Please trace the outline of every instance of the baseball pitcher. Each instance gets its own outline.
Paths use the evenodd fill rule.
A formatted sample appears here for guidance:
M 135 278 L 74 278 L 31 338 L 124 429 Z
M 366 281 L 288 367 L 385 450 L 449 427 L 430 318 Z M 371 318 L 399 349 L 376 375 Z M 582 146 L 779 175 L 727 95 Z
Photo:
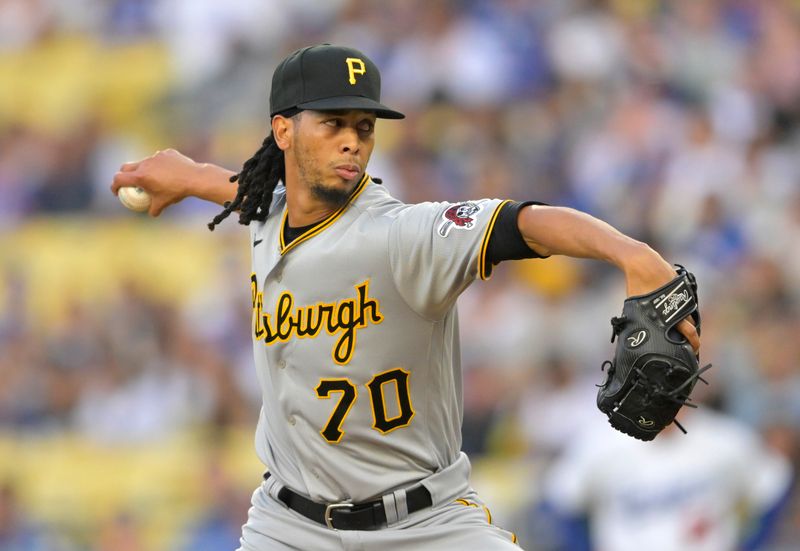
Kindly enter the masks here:
M 253 354 L 264 401 L 256 433 L 257 452 L 268 472 L 255 494 L 241 540 L 241 550 L 490 550 L 517 549 L 516 536 L 493 524 L 489 510 L 469 485 L 470 463 L 460 450 L 462 407 L 457 298 L 475 279 L 486 280 L 500 261 L 560 254 L 606 260 L 624 272 L 629 295 L 640 295 L 658 288 L 677 277 L 674 269 L 653 250 L 588 215 L 569 209 L 489 198 L 457 203 L 403 204 L 366 170 L 374 145 L 375 119 L 401 119 L 404 115 L 380 103 L 380 73 L 372 60 L 355 49 L 324 44 L 300 49 L 283 60 L 274 72 L 270 97 L 271 131 L 256 154 L 235 174 L 213 165 L 195 163 L 172 149 L 123 166 L 113 179 L 112 191 L 136 185 L 150 193 L 152 215 L 190 195 L 224 205 L 224 209 L 210 224 L 211 230 L 232 212 L 250 229 Z M 685 318 L 676 326 L 696 351 L 700 345 L 692 324 Z

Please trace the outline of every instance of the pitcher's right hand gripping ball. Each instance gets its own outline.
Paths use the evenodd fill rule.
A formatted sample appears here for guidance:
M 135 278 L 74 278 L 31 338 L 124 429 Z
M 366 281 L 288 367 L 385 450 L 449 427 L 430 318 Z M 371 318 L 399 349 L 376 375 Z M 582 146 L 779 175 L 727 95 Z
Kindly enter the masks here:
M 699 369 L 699 358 L 686 338 L 676 328 L 676 324 L 691 315 L 699 335 L 700 329 L 696 281 L 693 274 L 678 265 L 677 277 L 665 285 L 649 294 L 629 297 L 624 303 L 622 316 L 612 318 L 612 344 L 618 336 L 614 359 L 603 363 L 609 366 L 605 382 L 600 387 L 597 399 L 599 409 L 607 414 L 611 425 L 618 430 L 640 440 L 648 441 L 654 439 L 659 432 L 672 422 L 686 432 L 674 418 L 682 406 L 697 407 L 687 401 L 698 379 L 705 383 L 700 374 L 710 368 L 711 364 Z

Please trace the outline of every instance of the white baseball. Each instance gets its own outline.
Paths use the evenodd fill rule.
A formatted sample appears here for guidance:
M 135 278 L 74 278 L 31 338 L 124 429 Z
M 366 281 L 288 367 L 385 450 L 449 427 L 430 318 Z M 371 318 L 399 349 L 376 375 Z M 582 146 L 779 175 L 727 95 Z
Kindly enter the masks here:
M 137 187 L 123 187 L 118 190 L 118 197 L 122 204 L 129 209 L 138 212 L 143 212 L 149 209 L 151 202 L 151 196 L 143 188 Z

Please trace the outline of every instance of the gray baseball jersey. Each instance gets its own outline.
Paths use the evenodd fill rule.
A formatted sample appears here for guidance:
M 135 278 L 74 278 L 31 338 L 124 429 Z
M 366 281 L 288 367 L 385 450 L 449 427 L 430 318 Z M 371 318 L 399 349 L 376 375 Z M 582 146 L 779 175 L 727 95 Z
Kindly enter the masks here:
M 319 502 L 364 501 L 423 480 L 436 502 L 462 495 L 468 488 L 469 464 L 461 449 L 462 397 L 456 298 L 472 281 L 490 274 L 486 259 L 489 234 L 504 201 L 490 199 L 459 203 L 403 204 L 365 175 L 352 195 L 350 203 L 291 242 L 283 241 L 283 227 L 287 222 L 284 187 L 277 187 L 267 220 L 251 224 L 252 254 L 253 347 L 263 401 L 256 437 L 257 454 L 279 482 Z M 436 482 L 436 472 L 451 472 L 446 482 Z

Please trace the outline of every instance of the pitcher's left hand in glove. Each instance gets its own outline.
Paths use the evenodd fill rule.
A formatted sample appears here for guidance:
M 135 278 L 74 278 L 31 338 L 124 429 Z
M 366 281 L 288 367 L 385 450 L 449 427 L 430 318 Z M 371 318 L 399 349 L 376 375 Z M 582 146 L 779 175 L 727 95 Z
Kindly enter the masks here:
M 635 438 L 647 441 L 654 439 L 659 432 L 672 422 L 683 428 L 674 418 L 682 406 L 697 407 L 687 401 L 693 388 L 700 376 L 711 364 L 699 369 L 699 358 L 686 338 L 676 329 L 676 325 L 687 316 L 691 316 L 699 335 L 700 329 L 696 280 L 692 274 L 679 265 L 677 277 L 665 285 L 648 294 L 629 297 L 624 304 L 622 316 L 612 318 L 612 343 L 618 337 L 614 360 L 604 362 L 603 366 L 609 365 L 605 382 L 600 387 L 597 400 L 599 409 L 608 415 L 610 423 L 614 428 Z

